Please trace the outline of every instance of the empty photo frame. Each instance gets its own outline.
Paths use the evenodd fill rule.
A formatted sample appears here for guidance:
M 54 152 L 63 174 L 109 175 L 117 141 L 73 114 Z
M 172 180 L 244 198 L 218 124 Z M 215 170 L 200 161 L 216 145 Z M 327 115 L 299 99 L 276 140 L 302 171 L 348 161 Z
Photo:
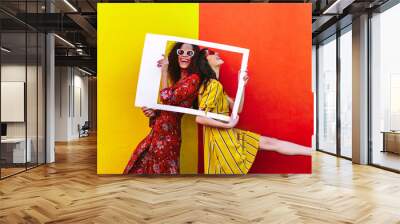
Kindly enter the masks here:
M 241 96 L 242 98 L 244 84 L 243 80 L 244 72 L 239 72 L 239 80 L 232 112 L 230 117 L 225 115 L 215 113 L 207 112 L 200 110 L 162 104 L 158 103 L 159 90 L 159 86 L 161 79 L 161 69 L 157 66 L 157 62 L 165 52 L 169 41 L 179 42 L 196 45 L 209 48 L 222 50 L 242 54 L 242 58 L 241 62 L 240 71 L 246 71 L 249 55 L 249 49 L 242 48 L 234 46 L 198 40 L 164 35 L 152 34 L 146 34 L 140 68 L 135 101 L 135 106 L 140 107 L 146 107 L 154 109 L 176 112 L 207 117 L 228 122 L 231 118 L 233 119 L 237 117 Z

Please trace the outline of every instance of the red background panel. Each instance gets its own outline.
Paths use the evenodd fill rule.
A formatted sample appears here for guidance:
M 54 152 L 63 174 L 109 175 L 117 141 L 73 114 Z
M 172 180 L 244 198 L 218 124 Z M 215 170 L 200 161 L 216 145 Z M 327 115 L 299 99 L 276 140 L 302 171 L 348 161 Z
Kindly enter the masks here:
M 240 69 L 241 65 L 242 58 L 242 54 L 238 53 L 231 52 L 215 49 L 211 49 L 218 53 L 220 57 L 224 60 L 224 64 L 221 65 L 221 70 L 219 80 L 221 83 L 226 84 L 224 87 L 225 92 L 231 97 L 234 99 L 236 94 L 238 85 L 238 73 Z
M 200 7 L 199 30 L 199 39 L 214 42 L 232 45 L 250 49 L 248 69 L 250 79 L 246 88 L 244 109 L 240 116 L 239 128 L 259 133 L 263 135 L 289 141 L 311 147 L 311 140 L 313 132 L 313 105 L 311 63 L 311 4 L 229 4 L 201 3 Z M 250 173 L 311 173 L 311 158 L 302 156 L 287 156 L 272 152 L 259 151 Z M 237 63 L 238 59 L 237 55 L 220 53 L 225 63 L 222 68 L 223 75 L 221 81 L 229 94 L 237 89 Z M 203 172 L 203 151 L 202 144 L 199 144 L 199 173 Z

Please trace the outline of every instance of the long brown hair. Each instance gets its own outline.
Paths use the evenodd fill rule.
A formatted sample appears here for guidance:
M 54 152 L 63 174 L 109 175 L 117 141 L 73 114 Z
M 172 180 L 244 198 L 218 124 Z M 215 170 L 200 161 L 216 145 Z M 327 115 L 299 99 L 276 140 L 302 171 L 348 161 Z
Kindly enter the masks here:
M 203 92 L 211 79 L 215 79 L 217 80 L 216 74 L 212 68 L 211 67 L 207 59 L 208 52 L 208 48 L 204 48 L 199 52 L 198 61 L 199 62 L 197 62 L 200 75 L 200 86 L 203 85 L 204 85 Z

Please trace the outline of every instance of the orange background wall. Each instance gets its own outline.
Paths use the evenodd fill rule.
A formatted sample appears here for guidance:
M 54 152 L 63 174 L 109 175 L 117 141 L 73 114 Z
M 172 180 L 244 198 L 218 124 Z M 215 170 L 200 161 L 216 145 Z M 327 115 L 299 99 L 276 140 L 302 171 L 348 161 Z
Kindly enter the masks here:
M 313 132 L 313 102 L 311 72 L 311 4 L 219 4 L 211 4 L 200 4 L 199 17 L 199 39 L 214 42 L 232 45 L 250 49 L 250 53 L 248 69 L 250 79 L 246 89 L 244 109 L 240 117 L 239 128 L 253 131 L 267 136 L 289 141 L 311 147 L 311 140 Z M 250 173 L 311 173 L 311 158 L 300 156 L 286 156 L 272 152 L 259 151 Z M 224 76 L 222 81 L 228 93 L 236 89 L 237 81 L 237 71 L 229 68 L 229 62 L 238 60 L 228 55 L 221 54 L 226 63 L 222 69 Z M 199 173 L 203 171 L 203 155 L 202 144 L 200 144 L 199 155 Z

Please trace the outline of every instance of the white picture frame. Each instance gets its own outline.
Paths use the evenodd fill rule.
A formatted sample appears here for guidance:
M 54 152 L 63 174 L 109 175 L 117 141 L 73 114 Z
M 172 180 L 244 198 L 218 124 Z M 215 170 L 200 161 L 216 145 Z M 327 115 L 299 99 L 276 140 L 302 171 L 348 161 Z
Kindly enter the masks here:
M 195 109 L 161 104 L 158 102 L 159 90 L 159 86 L 161 79 L 161 70 L 157 66 L 157 62 L 160 58 L 165 53 L 168 41 L 181 42 L 210 48 L 223 50 L 242 54 L 242 58 L 240 71 L 246 71 L 249 57 L 249 49 L 228 45 L 192 39 L 165 35 L 153 34 L 150 33 L 146 34 L 140 67 L 139 76 L 137 86 L 135 102 L 135 106 L 140 107 L 146 107 L 158 110 L 162 110 L 207 117 L 227 122 L 237 117 L 241 97 L 242 97 L 244 86 L 243 77 L 246 72 L 240 72 L 238 86 L 232 111 L 231 116 L 222 115 L 222 114 L 213 113 Z

